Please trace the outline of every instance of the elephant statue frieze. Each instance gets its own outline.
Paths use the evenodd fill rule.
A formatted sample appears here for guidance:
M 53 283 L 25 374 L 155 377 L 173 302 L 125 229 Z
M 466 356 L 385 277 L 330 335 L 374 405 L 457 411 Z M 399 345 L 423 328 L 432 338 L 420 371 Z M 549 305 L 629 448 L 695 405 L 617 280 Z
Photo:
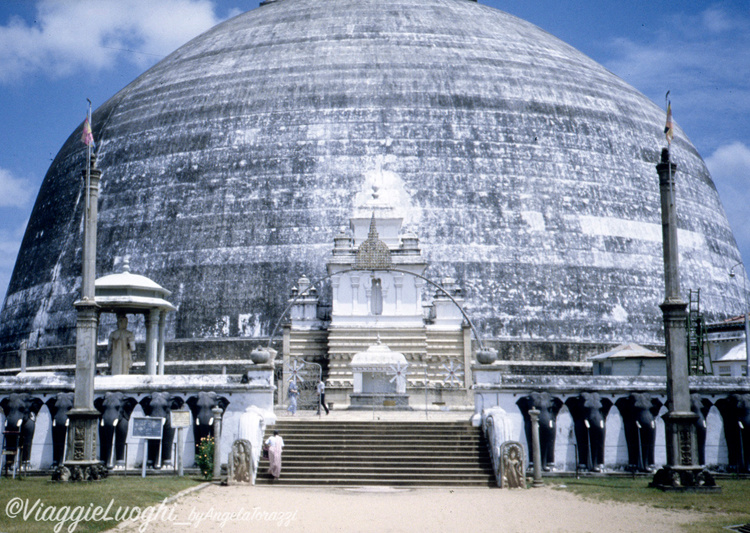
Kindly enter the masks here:
M 578 463 L 589 471 L 601 472 L 603 468 L 606 431 L 606 418 L 613 404 L 611 400 L 601 397 L 597 392 L 583 392 L 578 395 L 567 399 L 565 403 L 569 410 L 573 420 L 578 452 Z
M 656 423 L 659 412 L 663 405 L 659 399 L 648 394 L 636 392 L 626 397 L 619 398 L 615 403 L 622 417 L 628 452 L 628 463 L 631 470 L 643 472 L 654 472 L 654 453 L 656 438 Z
M 184 401 L 181 397 L 165 392 L 155 392 L 150 395 L 143 398 L 140 403 L 144 410 L 144 412 L 147 416 L 158 417 L 165 419 L 162 436 L 162 445 L 161 456 L 158 452 L 159 446 L 159 442 L 155 440 L 150 440 L 148 444 L 148 463 L 154 466 L 154 468 L 160 468 L 164 464 L 171 464 L 172 460 L 172 446 L 174 438 L 174 429 L 171 425 L 171 411 L 180 409 L 184 405 Z
M 516 403 L 523 415 L 525 431 L 529 452 L 533 463 L 533 457 L 530 410 L 535 409 L 539 410 L 539 437 L 541 464 L 542 470 L 549 471 L 555 462 L 554 453 L 557 416 L 563 405 L 562 400 L 546 392 L 534 392 L 519 399 Z
M 6 451 L 17 451 L 20 445 L 21 453 L 21 461 L 27 463 L 30 459 L 30 455 L 35 429 L 37 415 L 44 404 L 42 400 L 27 393 L 13 393 L 0 401 L 0 406 L 3 410 L 5 417 L 5 424 L 4 431 L 12 433 L 6 435 Z
M 700 394 L 694 393 L 690 396 L 691 404 L 691 411 L 696 414 L 698 418 L 695 423 L 698 447 L 698 457 L 699 465 L 706 465 L 705 448 L 707 433 L 707 424 L 706 419 L 713 404 L 708 398 L 703 398 Z
M 228 399 L 213 392 L 199 392 L 198 394 L 188 398 L 186 402 L 188 405 L 194 421 L 193 428 L 195 445 L 197 454 L 200 441 L 203 437 L 213 436 L 213 408 L 219 407 L 223 412 L 229 404 Z
M 735 469 L 740 472 L 750 472 L 750 394 L 746 393 L 729 395 L 728 397 L 717 400 L 715 404 L 722 417 L 724 426 L 724 435 L 727 443 L 728 461 L 730 468 Z
M 73 392 L 62 392 L 47 400 L 46 404 L 50 412 L 52 428 L 51 428 L 53 447 L 53 459 L 52 466 L 53 468 L 62 464 L 64 460 L 63 456 L 67 434 L 68 420 L 68 412 L 73 408 L 75 396 Z
M 100 444 L 99 448 L 101 461 L 109 468 L 115 465 L 124 466 L 125 460 L 125 446 L 128 433 L 130 416 L 138 403 L 134 397 L 127 397 L 123 392 L 108 392 L 103 396 L 95 399 L 94 406 L 102 414 L 99 426 L 99 436 Z

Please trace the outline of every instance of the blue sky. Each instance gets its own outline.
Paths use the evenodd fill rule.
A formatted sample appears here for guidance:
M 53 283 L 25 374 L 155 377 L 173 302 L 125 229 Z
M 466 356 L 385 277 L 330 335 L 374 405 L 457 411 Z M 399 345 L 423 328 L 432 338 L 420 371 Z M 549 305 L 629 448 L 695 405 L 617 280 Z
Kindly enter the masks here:
M 5 294 L 34 199 L 49 165 L 64 141 L 85 117 L 88 97 L 98 107 L 133 79 L 177 47 L 226 18 L 257 7 L 258 0 L 3 0 L 0 4 L 0 136 L 0 296 Z M 547 0 L 486 0 L 481 2 L 528 20 L 584 52 L 663 107 L 665 91 L 670 90 L 675 119 L 705 159 L 721 197 L 744 260 L 750 262 L 750 73 L 750 0 L 700 1 L 633 0 L 628 2 L 609 0 L 566 2 Z

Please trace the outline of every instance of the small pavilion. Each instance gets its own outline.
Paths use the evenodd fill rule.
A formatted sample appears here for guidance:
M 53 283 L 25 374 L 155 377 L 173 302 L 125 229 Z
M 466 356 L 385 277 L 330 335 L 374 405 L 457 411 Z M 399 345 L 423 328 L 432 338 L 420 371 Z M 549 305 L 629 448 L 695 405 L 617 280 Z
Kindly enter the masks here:
M 145 318 L 146 330 L 146 375 L 157 375 L 157 359 L 158 361 L 158 375 L 164 375 L 164 353 L 166 313 L 177 309 L 165 299 L 170 296 L 171 292 L 145 276 L 131 273 L 128 259 L 123 262 L 122 272 L 100 277 L 95 282 L 95 300 L 101 313 L 130 314 L 143 314 Z

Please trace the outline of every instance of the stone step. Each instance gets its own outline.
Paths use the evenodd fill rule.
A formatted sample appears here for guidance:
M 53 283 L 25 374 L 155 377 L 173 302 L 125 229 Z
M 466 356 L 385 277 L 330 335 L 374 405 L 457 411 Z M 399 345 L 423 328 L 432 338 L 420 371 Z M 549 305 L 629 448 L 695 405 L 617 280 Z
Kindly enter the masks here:
M 277 429 L 285 441 L 282 463 L 282 478 L 275 483 L 287 485 L 347 485 L 434 486 L 493 486 L 494 480 L 491 462 L 481 430 L 466 422 L 401 422 L 397 421 L 375 422 L 316 420 L 312 421 L 292 420 L 279 420 L 277 424 L 268 428 L 267 436 Z M 258 483 L 271 483 L 266 474 L 269 461 L 262 459 Z
M 458 475 L 462 473 L 473 474 L 483 474 L 487 472 L 486 465 L 469 463 L 470 464 L 448 464 L 442 465 L 433 464 L 429 466 L 421 465 L 414 465 L 410 462 L 398 464 L 377 463 L 364 463 L 360 464 L 341 461 L 334 462 L 324 461 L 317 463 L 288 461 L 284 457 L 281 464 L 289 468 L 293 466 L 295 474 L 311 474 L 318 475 L 324 473 L 349 473 L 353 472 L 368 473 L 387 473 L 403 475 L 412 475 L 427 476 L 448 474 L 453 475 Z M 269 461 L 263 460 L 261 466 L 267 466 Z
M 282 472 L 281 478 L 273 481 L 268 474 L 258 474 L 256 485 L 301 486 L 324 486 L 347 487 L 377 486 L 398 487 L 443 487 L 447 486 L 462 487 L 495 487 L 496 483 L 492 480 L 481 479 L 483 480 L 464 479 L 448 481 L 442 479 L 438 480 L 393 479 L 388 477 L 382 477 L 375 479 L 369 479 L 334 477 L 330 477 L 317 479 L 297 478 Z
M 282 464 L 299 466 L 316 465 L 329 465 L 372 466 L 389 466 L 398 467 L 412 465 L 428 468 L 436 466 L 443 468 L 454 466 L 463 468 L 468 466 L 472 467 L 476 466 L 484 468 L 491 464 L 491 460 L 483 458 L 476 454 L 456 457 L 448 455 L 426 455 L 414 456 L 372 455 L 364 456 L 356 454 L 346 454 L 334 456 L 283 454 Z

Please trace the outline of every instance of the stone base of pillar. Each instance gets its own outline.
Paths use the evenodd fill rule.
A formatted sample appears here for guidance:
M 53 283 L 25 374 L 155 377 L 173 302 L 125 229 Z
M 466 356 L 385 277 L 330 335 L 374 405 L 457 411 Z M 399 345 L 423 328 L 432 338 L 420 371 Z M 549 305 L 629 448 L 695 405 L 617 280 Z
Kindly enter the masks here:
M 698 417 L 694 412 L 678 412 L 672 411 L 663 417 L 665 422 L 667 455 L 667 465 L 657 471 L 650 486 L 656 488 L 673 491 L 712 492 L 721 491 L 720 487 L 716 486 L 715 480 L 708 470 L 698 465 L 697 454 L 698 445 L 695 427 Z
M 652 481 L 649 486 L 655 488 L 665 491 L 698 492 L 721 492 L 721 487 L 716 485 L 715 479 L 709 471 L 702 467 L 679 467 L 665 466 L 657 471 Z
M 98 423 L 100 415 L 99 411 L 95 409 L 75 408 L 69 411 L 68 416 L 69 423 L 67 435 L 67 449 L 64 466 L 58 467 L 53 474 L 53 480 L 68 481 L 86 481 L 102 479 L 107 476 L 108 472 L 106 468 L 97 457 L 97 440 Z

